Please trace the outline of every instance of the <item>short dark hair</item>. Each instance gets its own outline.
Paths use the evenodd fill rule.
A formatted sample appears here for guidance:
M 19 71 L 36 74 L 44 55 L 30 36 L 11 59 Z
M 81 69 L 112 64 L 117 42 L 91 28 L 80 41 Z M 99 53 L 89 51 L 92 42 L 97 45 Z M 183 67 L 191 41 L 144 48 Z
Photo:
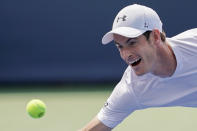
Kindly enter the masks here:
M 164 31 L 162 31 L 162 34 L 160 31 L 160 36 L 162 41 L 165 42 L 166 38 L 166 35 Z M 147 31 L 144 33 L 142 34 L 147 38 L 145 39 L 149 40 L 150 34 L 152 31 Z
M 142 34 L 147 38 L 145 39 L 149 40 L 150 34 L 152 31 L 147 31 L 144 33 Z

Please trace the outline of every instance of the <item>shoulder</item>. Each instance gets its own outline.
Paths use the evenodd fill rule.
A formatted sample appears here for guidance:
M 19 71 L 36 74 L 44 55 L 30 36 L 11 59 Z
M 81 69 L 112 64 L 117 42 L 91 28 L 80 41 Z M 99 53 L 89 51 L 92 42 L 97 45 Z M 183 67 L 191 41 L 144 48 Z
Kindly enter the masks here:
M 193 37 L 197 39 L 197 28 L 193 28 L 195 29 L 190 29 L 183 32 L 171 38 L 174 39 L 182 39 L 189 38 Z
M 197 51 L 197 28 L 193 28 L 195 29 L 191 29 L 177 35 L 171 38 L 167 38 L 168 42 L 172 47 L 173 49 L 177 49 L 182 52 L 182 53 L 187 55 L 188 54 L 194 56 L 194 53 L 196 57 Z
M 197 28 L 189 30 L 188 30 L 175 36 L 171 38 L 167 38 L 167 40 L 170 46 L 171 46 L 176 57 L 177 63 L 177 67 L 175 73 L 175 74 L 179 74 L 187 71 L 191 69 L 191 70 L 196 68 L 197 64 L 196 60 L 197 54 Z M 192 65 L 191 63 L 192 61 Z
M 130 66 L 128 66 L 125 71 L 121 79 L 120 83 L 131 84 L 131 82 L 137 79 L 138 78 L 134 76 L 136 76 L 134 71 L 133 70 Z

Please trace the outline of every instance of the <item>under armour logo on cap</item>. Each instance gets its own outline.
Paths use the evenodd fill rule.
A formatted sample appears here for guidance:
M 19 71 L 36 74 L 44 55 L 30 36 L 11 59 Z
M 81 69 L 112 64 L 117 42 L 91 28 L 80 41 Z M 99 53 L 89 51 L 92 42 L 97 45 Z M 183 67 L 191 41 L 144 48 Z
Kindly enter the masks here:
M 128 16 L 125 15 L 121 17 L 119 17 L 117 18 L 117 22 L 118 24 L 119 20 L 126 21 L 126 17 Z
M 148 25 L 145 21 L 144 26 L 144 28 L 148 28 Z

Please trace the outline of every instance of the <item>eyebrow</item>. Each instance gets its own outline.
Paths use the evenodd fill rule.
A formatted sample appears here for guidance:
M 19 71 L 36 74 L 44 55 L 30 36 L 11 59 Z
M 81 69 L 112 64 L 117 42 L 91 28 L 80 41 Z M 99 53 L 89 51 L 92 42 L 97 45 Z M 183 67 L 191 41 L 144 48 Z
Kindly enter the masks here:
M 127 38 L 129 39 L 125 42 L 127 43 L 131 40 L 136 40 L 138 38 Z M 114 41 L 114 42 L 116 45 L 120 45 L 118 42 Z
M 131 41 L 129 40 L 136 40 L 138 38 L 130 38 L 125 42 L 127 43 Z
M 116 45 L 120 45 L 118 42 L 114 41 L 114 42 Z

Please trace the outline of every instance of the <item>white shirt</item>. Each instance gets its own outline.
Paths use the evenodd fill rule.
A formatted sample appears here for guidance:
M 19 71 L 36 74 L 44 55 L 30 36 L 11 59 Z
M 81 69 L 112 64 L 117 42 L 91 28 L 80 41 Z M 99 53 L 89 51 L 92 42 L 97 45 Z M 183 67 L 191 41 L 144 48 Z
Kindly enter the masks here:
M 142 76 L 137 76 L 134 72 L 130 66 L 126 70 L 120 82 L 116 86 L 107 101 L 105 105 L 97 115 L 98 119 L 107 126 L 113 128 L 119 124 L 125 118 L 135 110 L 143 109 L 151 107 L 163 107 L 178 106 L 193 107 L 197 107 L 197 28 L 190 30 L 186 31 L 176 36 L 171 38 L 167 38 L 168 43 L 170 44 L 175 55 L 177 62 L 177 66 L 175 72 L 172 76 L 167 78 L 163 78 L 153 75 L 149 73 Z

